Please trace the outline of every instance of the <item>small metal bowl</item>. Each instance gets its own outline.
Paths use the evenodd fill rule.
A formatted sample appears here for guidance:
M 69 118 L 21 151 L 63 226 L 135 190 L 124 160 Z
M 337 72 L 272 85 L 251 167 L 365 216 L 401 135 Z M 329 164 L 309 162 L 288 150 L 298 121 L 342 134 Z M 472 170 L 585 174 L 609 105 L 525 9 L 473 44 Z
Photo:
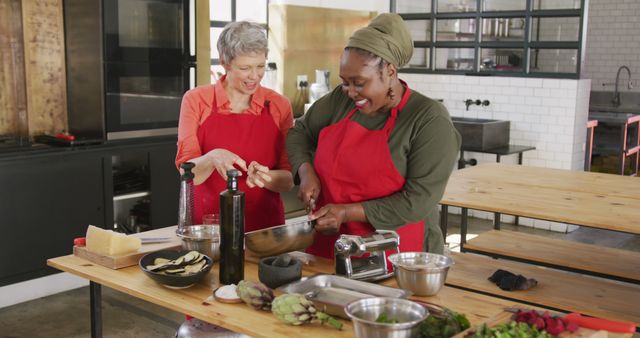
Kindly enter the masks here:
M 425 307 L 417 303 L 404 299 L 380 297 L 374 298 L 365 298 L 354 301 L 345 306 L 345 312 L 349 316 L 353 323 L 354 331 L 357 338 L 404 338 L 417 337 L 420 329 L 420 323 L 428 317 L 429 313 Z M 387 317 L 386 318 L 397 321 L 397 323 L 384 323 L 375 321 L 383 314 Z
M 404 252 L 390 255 L 388 259 L 394 266 L 396 280 L 400 288 L 408 290 L 419 296 L 431 296 L 437 294 L 445 282 L 449 268 L 454 263 L 452 258 L 442 255 L 423 252 Z
M 177 236 L 182 239 L 182 249 L 188 251 L 195 250 L 209 257 L 214 261 L 218 260 L 220 256 L 220 225 L 193 225 L 185 227 L 182 231 L 177 231 Z
M 314 239 L 314 229 L 315 221 L 306 221 L 297 222 L 249 232 L 245 233 L 245 242 L 246 248 L 259 257 L 275 256 L 284 253 L 293 251 L 304 250 L 312 244 Z

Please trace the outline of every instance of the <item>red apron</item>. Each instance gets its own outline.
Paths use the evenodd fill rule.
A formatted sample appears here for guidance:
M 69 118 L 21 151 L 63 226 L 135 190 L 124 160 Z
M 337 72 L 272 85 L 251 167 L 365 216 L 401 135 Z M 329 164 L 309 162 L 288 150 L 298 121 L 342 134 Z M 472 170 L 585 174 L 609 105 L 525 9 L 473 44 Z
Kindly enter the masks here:
M 346 117 L 337 123 L 323 129 L 320 133 L 314 165 L 322 186 L 317 206 L 320 207 L 330 203 L 343 204 L 359 202 L 386 197 L 401 190 L 405 182 L 404 178 L 397 170 L 392 160 L 388 144 L 388 138 L 395 124 L 398 113 L 405 105 L 410 95 L 410 89 L 407 87 L 399 105 L 393 109 L 383 129 L 379 130 L 369 130 L 350 119 L 358 108 L 353 109 Z M 333 247 L 340 234 L 367 235 L 376 230 L 371 224 L 362 222 L 348 222 L 341 225 L 339 234 L 331 235 L 315 234 L 314 243 L 306 251 L 311 254 L 334 259 Z M 400 236 L 400 251 L 423 251 L 424 229 L 424 221 L 402 226 L 395 230 Z
M 247 114 L 221 114 L 217 112 L 214 103 L 211 114 L 199 128 L 197 134 L 202 153 L 205 154 L 213 149 L 220 148 L 226 149 L 241 157 L 249 165 L 250 161 L 255 161 L 272 169 L 277 165 L 283 140 L 282 136 L 269 111 L 269 101 L 265 101 L 265 106 L 259 115 Z M 284 207 L 279 193 L 262 188 L 249 188 L 246 183 L 246 171 L 239 179 L 239 189 L 245 193 L 245 232 L 256 230 L 278 225 L 284 224 Z M 226 189 L 226 182 L 215 170 L 206 181 L 194 188 L 194 222 L 201 223 L 203 214 L 219 213 L 220 207 L 220 192 Z

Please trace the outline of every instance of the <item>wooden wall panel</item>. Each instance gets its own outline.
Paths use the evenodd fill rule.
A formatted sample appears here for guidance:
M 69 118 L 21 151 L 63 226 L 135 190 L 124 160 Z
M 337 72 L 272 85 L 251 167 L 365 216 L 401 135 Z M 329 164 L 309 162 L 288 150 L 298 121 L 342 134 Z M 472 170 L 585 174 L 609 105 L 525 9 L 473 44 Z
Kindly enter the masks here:
M 309 84 L 315 82 L 315 69 L 325 69 L 330 71 L 330 89 L 341 82 L 338 75 L 340 58 L 350 35 L 356 30 L 367 25 L 371 18 L 375 16 L 377 12 L 348 10 L 277 4 L 269 4 L 269 52 L 268 59 L 277 63 L 278 70 L 277 74 L 279 91 L 289 98 L 293 105 L 294 115 L 298 116 L 302 114 L 302 104 L 308 102 L 308 94 L 300 98 L 301 92 L 296 89 L 296 76 L 306 74 Z
M 24 36 L 25 64 L 29 133 L 33 135 L 45 133 L 55 133 L 67 128 L 66 80 L 65 71 L 64 34 L 62 0 L 31 0 L 22 2 L 22 15 Z
M 23 52 L 21 12 L 20 0 L 0 0 L 0 136 L 28 136 L 27 123 L 19 124 L 19 116 L 23 116 L 23 122 L 26 122 L 26 111 L 24 75 L 24 56 Z

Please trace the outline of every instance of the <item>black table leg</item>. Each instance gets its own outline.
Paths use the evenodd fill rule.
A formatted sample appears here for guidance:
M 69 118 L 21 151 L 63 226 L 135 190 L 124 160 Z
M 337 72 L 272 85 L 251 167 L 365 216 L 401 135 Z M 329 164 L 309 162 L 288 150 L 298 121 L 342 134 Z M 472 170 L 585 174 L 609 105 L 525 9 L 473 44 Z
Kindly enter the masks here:
M 496 213 L 498 212 L 494 213 L 494 229 L 496 230 L 500 230 L 501 222 L 501 213 Z
M 518 155 L 518 164 L 521 165 L 522 165 L 523 161 L 523 152 L 519 152 Z
M 102 324 L 101 301 L 101 285 L 90 280 L 90 299 L 91 327 L 91 338 L 102 338 Z
M 441 231 L 446 242 L 447 231 L 448 229 L 448 205 L 441 205 L 441 212 L 440 223 Z
M 465 252 L 464 248 L 464 244 L 466 244 L 466 239 L 468 223 L 468 208 L 461 208 L 461 247 L 460 245 L 461 252 Z

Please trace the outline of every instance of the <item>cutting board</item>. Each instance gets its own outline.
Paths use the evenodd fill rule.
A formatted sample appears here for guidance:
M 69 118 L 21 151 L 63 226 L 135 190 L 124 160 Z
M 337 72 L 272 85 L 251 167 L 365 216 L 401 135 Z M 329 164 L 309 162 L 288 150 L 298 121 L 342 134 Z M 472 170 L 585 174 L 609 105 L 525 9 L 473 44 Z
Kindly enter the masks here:
M 98 254 L 89 251 L 83 246 L 73 246 L 73 254 L 77 256 L 88 260 L 99 265 L 113 269 L 117 269 L 137 265 L 141 257 L 149 253 L 166 249 L 177 249 L 182 247 L 181 239 L 175 235 L 176 226 L 164 228 L 135 234 L 129 236 L 144 238 L 145 237 L 168 237 L 172 239 L 167 242 L 143 244 L 138 251 L 118 256 L 110 256 Z
M 558 336 L 561 338 L 630 338 L 634 335 L 630 333 L 618 333 L 603 331 L 598 331 L 584 328 L 580 328 L 572 333 L 565 331 Z M 511 320 L 513 313 L 506 311 L 500 313 L 484 322 L 489 327 L 509 322 Z M 475 329 L 479 324 L 468 329 L 453 337 L 455 338 L 462 338 Z

